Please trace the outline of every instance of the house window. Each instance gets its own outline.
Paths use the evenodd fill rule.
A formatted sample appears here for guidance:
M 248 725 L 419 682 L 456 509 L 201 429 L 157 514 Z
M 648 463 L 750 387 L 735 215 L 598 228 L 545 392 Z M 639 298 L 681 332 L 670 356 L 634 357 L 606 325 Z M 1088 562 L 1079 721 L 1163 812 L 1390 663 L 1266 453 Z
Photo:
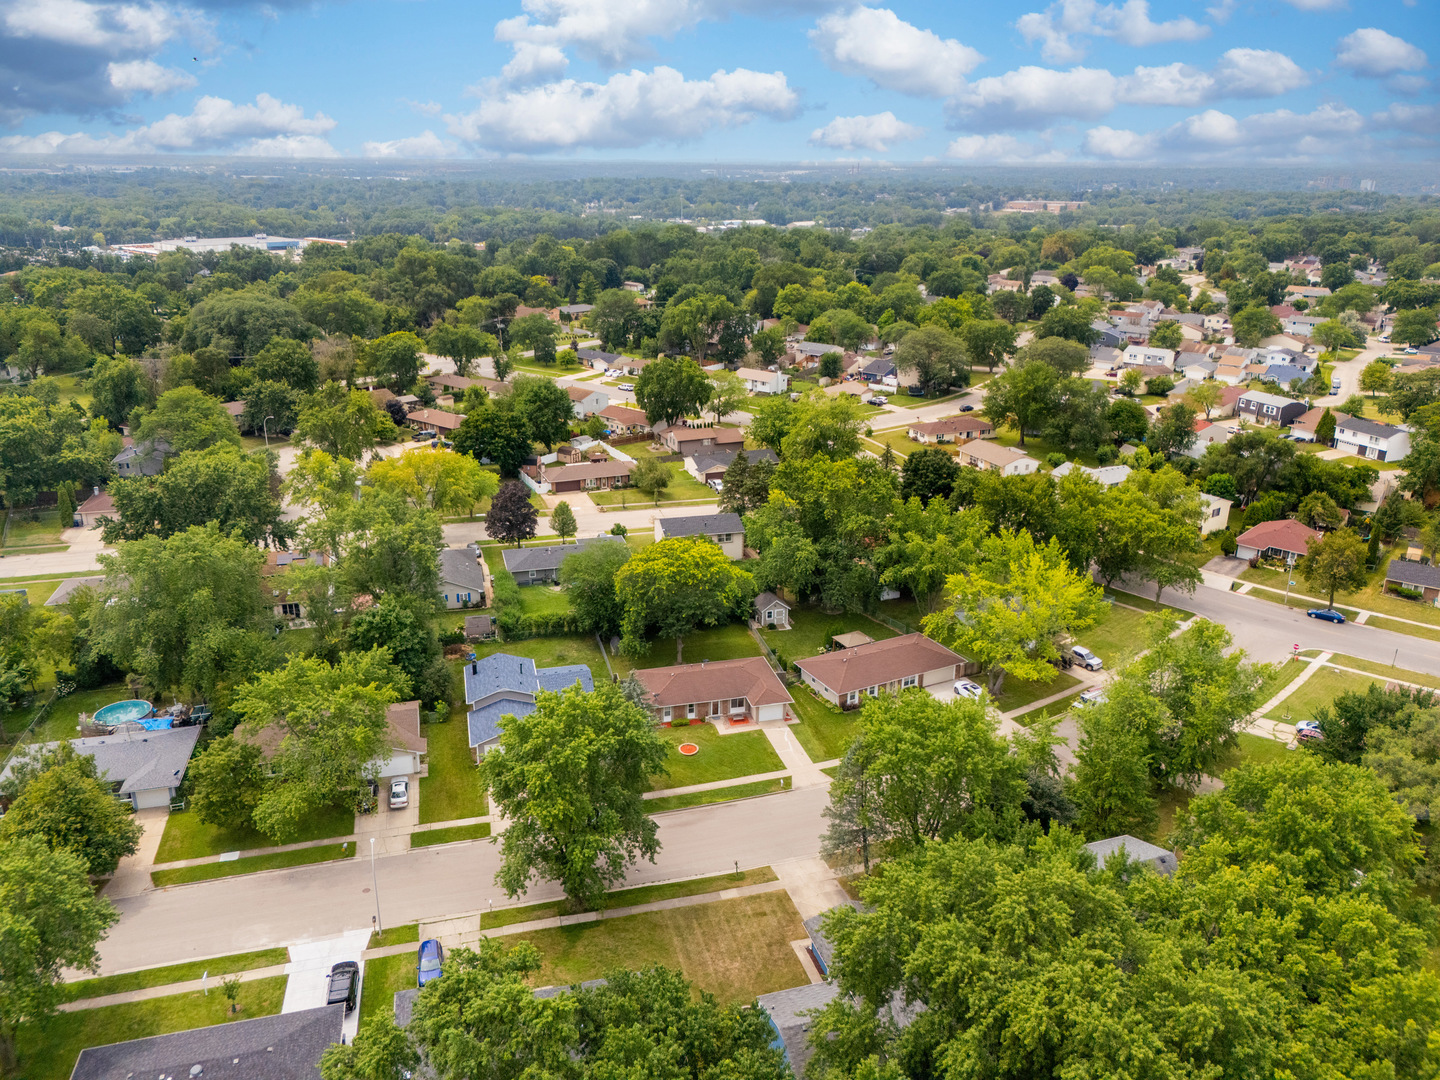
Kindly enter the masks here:
M 731 698 L 730 706 L 732 713 L 744 712 L 745 707 L 745 700 L 743 697 Z
M 850 691 L 847 697 L 847 703 L 852 705 L 858 703 L 858 691 Z
M 301 614 L 300 604 L 296 603 L 285 603 L 281 605 L 281 611 L 284 616 L 292 618 L 299 618 Z
M 871 686 L 867 688 L 866 692 L 869 696 L 874 697 L 878 696 L 878 686 Z
M 717 542 L 721 544 L 731 543 L 732 538 L 732 534 L 728 533 L 717 535 Z
M 774 619 L 774 613 L 773 609 L 767 609 L 765 613 L 766 621 L 773 623 Z
M 917 686 L 918 677 L 914 675 L 902 678 L 901 685 L 902 689 Z

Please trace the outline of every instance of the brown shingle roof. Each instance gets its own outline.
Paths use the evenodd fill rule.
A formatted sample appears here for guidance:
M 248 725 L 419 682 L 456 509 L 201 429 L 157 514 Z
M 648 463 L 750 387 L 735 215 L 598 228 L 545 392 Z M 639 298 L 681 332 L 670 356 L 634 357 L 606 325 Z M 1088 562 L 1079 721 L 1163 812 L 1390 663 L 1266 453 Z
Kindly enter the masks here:
M 646 414 L 641 410 L 619 405 L 610 405 L 599 411 L 599 416 L 627 425 L 643 425 L 647 423 Z
M 409 414 L 406 422 L 431 427 L 438 431 L 450 431 L 457 430 L 462 425 L 465 418 L 463 415 L 432 409 L 420 409 Z
M 428 740 L 420 735 L 420 717 L 418 700 L 391 704 L 387 709 L 387 730 L 385 738 L 385 746 L 423 753 L 427 752 Z M 286 734 L 285 727 L 276 721 L 258 729 L 251 723 L 243 724 L 235 730 L 239 738 L 260 748 L 263 757 L 268 758 L 278 750 Z
M 543 469 L 543 475 L 546 482 L 554 483 L 560 481 L 609 477 L 629 476 L 634 466 L 633 462 L 625 462 L 609 460 L 601 462 L 588 462 L 562 466 L 546 465 Z
M 1302 555 L 1306 553 L 1309 540 L 1319 538 L 1321 534 L 1297 521 L 1288 519 L 1260 523 L 1236 537 L 1237 545 L 1263 550 L 1273 548 Z
M 633 673 L 645 689 L 653 705 L 667 707 L 728 698 L 746 698 L 752 706 L 794 702 L 765 659 L 756 657 L 742 659 L 637 670 Z
M 914 633 L 796 661 L 796 665 L 816 680 L 837 693 L 845 693 L 891 682 L 949 665 L 965 663 L 965 658 L 921 634 Z
M 994 428 L 991 422 L 975 417 L 965 416 L 944 419 L 936 421 L 911 425 L 910 430 L 929 435 L 951 435 L 970 432 L 993 432 Z

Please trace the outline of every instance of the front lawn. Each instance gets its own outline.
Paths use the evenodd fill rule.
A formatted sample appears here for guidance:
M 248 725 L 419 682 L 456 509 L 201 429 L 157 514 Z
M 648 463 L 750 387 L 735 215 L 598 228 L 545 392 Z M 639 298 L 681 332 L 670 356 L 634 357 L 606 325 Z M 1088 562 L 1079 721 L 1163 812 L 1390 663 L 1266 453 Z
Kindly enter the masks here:
M 479 781 L 478 771 L 468 741 L 468 730 L 465 707 L 462 703 L 452 710 L 447 721 L 425 725 L 421 731 L 428 741 L 428 774 L 419 780 L 419 822 L 424 824 L 482 816 L 487 812 L 486 798 Z
M 1272 698 L 1308 668 L 1308 664 L 1301 660 L 1290 658 L 1279 664 L 1269 665 L 1271 672 L 1262 682 L 1257 695 L 1258 707 L 1263 706 Z
M 774 779 L 661 798 L 647 801 L 646 810 L 651 814 L 776 793 L 786 790 L 789 776 Z
M 791 630 L 762 630 L 762 636 L 768 645 L 788 662 L 819 655 L 828 650 L 832 637 L 837 634 L 860 631 L 877 640 L 898 636 L 896 631 L 861 614 L 828 614 L 815 607 L 793 607 L 790 613 Z
M 714 994 L 722 1003 L 749 1003 L 758 995 L 807 983 L 806 973 L 788 942 L 805 937 L 804 926 L 788 895 L 779 891 L 741 898 L 548 929 L 523 935 L 542 955 L 542 968 L 535 980 L 537 985 L 573 985 L 617 969 L 635 970 L 657 964 L 677 969 L 700 989 Z
M 288 963 L 289 957 L 287 948 L 275 948 L 140 970 L 123 974 L 82 979 L 62 984 L 62 993 L 65 1001 L 94 998 L 158 986 L 162 986 L 199 979 L 207 973 L 218 978 L 229 974 Z
M 58 510 L 48 509 L 39 511 L 32 516 L 31 511 L 19 510 L 8 510 L 8 527 L 5 531 L 4 548 L 8 554 L 26 554 L 28 549 L 38 547 L 51 547 L 61 544 L 61 531 L 69 526 L 71 522 L 61 522 Z
M 683 663 L 696 663 L 704 660 L 717 661 L 761 656 L 763 651 L 744 622 L 735 622 L 692 632 L 683 638 Z M 645 654 L 635 659 L 620 655 L 612 657 L 611 663 L 622 679 L 633 669 L 673 666 L 677 663 L 676 641 L 673 637 L 652 640 Z
M 399 991 L 418 985 L 418 950 L 413 950 L 392 955 L 365 960 L 363 971 L 359 1009 L 361 1026 L 374 1015 L 393 1014 L 394 995 Z
M 1042 682 L 1028 682 L 1007 676 L 1002 685 L 1002 692 L 995 700 L 996 707 L 1002 712 L 1008 712 L 1079 685 L 1081 680 L 1057 668 L 1050 680 Z
M 1151 617 L 1148 613 L 1111 603 L 1093 627 L 1082 632 L 1076 641 L 1088 647 L 1100 657 L 1108 667 L 1113 667 L 1149 645 L 1148 623 Z
M 536 638 L 520 641 L 478 643 L 473 647 L 477 657 L 482 658 L 498 652 L 530 658 L 541 668 L 582 664 L 588 666 L 595 684 L 609 681 L 609 673 L 595 637 L 582 635 L 563 635 Z
M 781 771 L 785 767 L 765 734 L 760 731 L 721 735 L 713 724 L 705 723 L 658 730 L 658 734 L 667 745 L 666 764 L 667 772 L 652 778 L 650 785 L 652 791 Z M 696 744 L 700 750 L 692 756 L 681 755 L 676 747 L 687 742 Z
M 220 827 L 204 823 L 191 810 L 169 813 L 155 861 L 161 863 L 219 855 L 227 852 L 279 846 L 280 842 L 266 836 L 247 824 Z M 354 812 L 348 807 L 330 807 L 318 811 L 306 820 L 297 834 L 286 839 L 283 843 L 296 843 L 350 835 L 354 833 Z
M 680 462 L 668 463 L 671 475 L 669 484 L 659 495 L 658 500 L 634 487 L 587 492 L 595 505 L 639 509 L 660 504 L 699 501 L 718 501 L 718 495 L 711 487 L 696 480 L 686 472 Z
M 606 893 L 598 910 L 608 910 L 697 895 L 776 881 L 776 875 L 771 867 L 766 866 L 740 872 L 632 888 Z M 484 930 L 564 915 L 576 914 L 583 910 L 567 900 L 562 900 L 481 912 L 480 928 Z
M 1222 776 L 1225 771 L 1243 764 L 1269 765 L 1277 763 L 1291 753 L 1281 741 L 1241 731 L 1238 735 L 1238 745 L 1224 754 L 1214 767 L 1213 772 L 1217 777 Z
M 1337 653 L 1332 655 L 1329 664 L 1348 667 L 1383 677 L 1387 680 L 1396 680 L 1430 688 L 1440 690 L 1440 677 L 1414 672 L 1388 665 Z
M 479 823 L 411 833 L 411 848 L 486 838 L 491 835 L 491 826 L 487 823 Z
M 17 1040 L 21 1075 L 27 1080 L 68 1080 L 82 1049 L 279 1013 L 288 977 L 279 976 L 242 983 L 237 1001 L 238 1013 L 231 1015 L 229 1003 L 221 993 L 194 991 L 125 1004 L 60 1013 L 41 1023 L 22 1023 L 18 1025 Z
M 356 843 L 351 840 L 337 844 L 329 844 L 264 855 L 252 856 L 229 861 L 204 863 L 191 866 L 151 872 L 152 883 L 158 888 L 226 877 L 351 858 L 356 854 Z
M 824 701 L 803 685 L 798 684 L 790 688 L 794 701 L 793 710 L 800 719 L 800 723 L 788 728 L 811 759 L 816 762 L 842 758 L 859 733 L 859 710 L 844 712 Z
M 1336 592 L 1336 605 L 1338 610 L 1346 610 L 1340 605 L 1373 611 L 1378 614 L 1440 626 L 1440 610 L 1431 605 L 1398 597 L 1384 592 L 1384 579 L 1390 560 L 1403 552 L 1404 545 L 1399 543 L 1380 555 L 1380 564 L 1365 587 L 1354 592 Z M 1284 591 L 1287 582 L 1283 571 L 1266 566 L 1245 569 L 1240 575 L 1240 579 Z M 1292 588 L 1292 594 L 1298 592 L 1324 599 L 1319 590 L 1311 587 L 1297 570 L 1292 576 L 1296 583 Z M 1265 595 L 1256 589 L 1250 595 Z M 1307 601 L 1302 606 L 1309 607 L 1314 605 Z
M 1351 673 L 1326 667 L 1316 672 L 1266 714 L 1271 719 L 1293 724 L 1303 720 L 1316 719 L 1316 711 L 1328 708 L 1338 694 L 1352 691 L 1363 693 L 1370 682 Z

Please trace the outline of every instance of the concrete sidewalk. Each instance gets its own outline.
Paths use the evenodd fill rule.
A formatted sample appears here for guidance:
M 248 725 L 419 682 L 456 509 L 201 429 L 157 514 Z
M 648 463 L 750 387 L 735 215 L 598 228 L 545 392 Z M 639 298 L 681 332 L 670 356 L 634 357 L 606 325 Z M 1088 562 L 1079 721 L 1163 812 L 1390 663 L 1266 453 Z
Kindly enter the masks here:
M 792 775 L 788 769 L 780 770 L 709 782 L 700 783 L 647 792 L 642 795 L 643 799 L 650 800 L 692 793 L 716 790 L 774 779 L 780 779 Z
M 781 759 L 786 769 L 792 775 L 792 788 L 828 786 L 831 780 L 809 757 L 783 721 L 766 721 L 760 725 L 770 743 Z

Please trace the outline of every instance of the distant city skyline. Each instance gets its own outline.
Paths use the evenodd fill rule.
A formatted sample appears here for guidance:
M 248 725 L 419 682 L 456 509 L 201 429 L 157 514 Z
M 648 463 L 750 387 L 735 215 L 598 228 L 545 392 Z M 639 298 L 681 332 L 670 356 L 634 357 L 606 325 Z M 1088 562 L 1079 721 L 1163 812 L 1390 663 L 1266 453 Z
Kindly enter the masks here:
M 1440 155 L 1440 97 L 1427 45 L 1440 41 L 1434 6 L 1391 0 L 1360 6 L 1337 0 L 1214 1 L 1213 5 L 1057 0 L 1003 8 L 918 2 L 873 6 L 806 0 L 628 0 L 508 0 L 481 7 L 448 0 L 244 4 L 229 0 L 0 0 L 2 154 L 231 154 L 299 158 L 729 161 L 931 161 L 964 164 L 1052 164 L 1069 161 L 1267 164 L 1436 160 Z

